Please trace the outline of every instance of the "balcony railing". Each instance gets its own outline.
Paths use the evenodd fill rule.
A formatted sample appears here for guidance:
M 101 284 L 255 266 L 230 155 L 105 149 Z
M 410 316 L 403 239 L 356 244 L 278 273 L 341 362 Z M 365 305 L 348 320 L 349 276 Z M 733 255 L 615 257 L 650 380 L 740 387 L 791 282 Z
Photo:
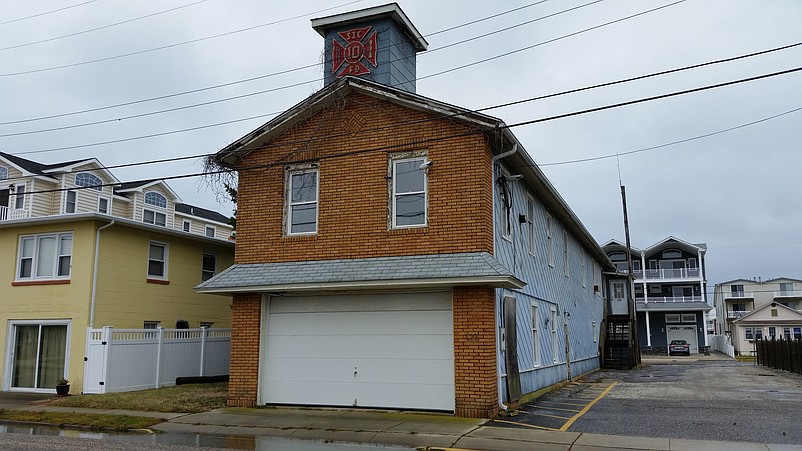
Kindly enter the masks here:
M 29 217 L 30 213 L 27 209 L 17 209 L 4 206 L 0 206 L 0 221 L 7 220 L 23 219 Z
M 635 278 L 641 280 L 656 280 L 679 279 L 698 279 L 700 276 L 700 270 L 697 268 L 678 268 L 674 269 L 658 269 L 638 270 L 634 271 Z
M 774 292 L 774 296 L 775 298 L 784 297 L 802 297 L 802 291 L 796 290 L 779 290 L 781 291 L 776 291 Z
M 752 311 L 728 311 L 727 314 L 727 319 L 738 319 L 742 317 L 751 312 Z
M 755 295 L 751 292 L 742 292 L 738 291 L 740 292 L 725 292 L 724 295 L 724 299 L 753 299 Z
M 650 303 L 672 303 L 695 302 L 704 302 L 704 299 L 700 296 L 680 296 L 658 297 L 651 297 L 646 298 L 636 298 L 636 302 L 641 303 L 646 303 L 647 300 Z

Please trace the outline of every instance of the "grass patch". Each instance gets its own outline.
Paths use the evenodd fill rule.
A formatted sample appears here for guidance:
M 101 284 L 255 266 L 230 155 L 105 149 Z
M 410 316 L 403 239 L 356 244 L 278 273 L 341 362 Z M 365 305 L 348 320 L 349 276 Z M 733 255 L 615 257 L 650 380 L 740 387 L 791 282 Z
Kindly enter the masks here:
M 55 399 L 49 404 L 67 407 L 76 407 L 106 409 L 117 409 L 143 411 L 175 413 L 197 413 L 209 411 L 213 409 L 225 407 L 227 397 L 228 383 L 215 383 L 213 384 L 192 384 L 130 392 L 93 395 L 78 395 Z
M 737 355 L 739 356 L 735 356 L 735 359 L 740 362 L 754 362 L 755 358 L 754 356 L 746 355 Z
M 123 431 L 146 428 L 164 421 L 160 419 L 122 415 L 98 414 L 90 414 L 70 412 L 47 412 L 0 409 L 0 420 L 15 422 L 41 423 L 54 425 L 60 427 L 70 426 L 77 427 L 87 427 L 92 430 Z

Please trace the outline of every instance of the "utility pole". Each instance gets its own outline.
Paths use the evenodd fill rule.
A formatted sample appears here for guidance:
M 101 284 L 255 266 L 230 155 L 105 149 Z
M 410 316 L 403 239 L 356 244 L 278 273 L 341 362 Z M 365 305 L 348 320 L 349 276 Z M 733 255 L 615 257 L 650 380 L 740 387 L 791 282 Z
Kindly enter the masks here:
M 641 361 L 637 325 L 637 316 L 634 295 L 634 273 L 631 252 L 631 246 L 628 219 L 626 196 L 625 186 L 620 184 L 622 200 L 624 227 L 627 253 L 628 272 L 627 274 L 629 285 L 627 300 L 628 311 L 630 319 L 630 360 L 632 367 L 639 365 Z

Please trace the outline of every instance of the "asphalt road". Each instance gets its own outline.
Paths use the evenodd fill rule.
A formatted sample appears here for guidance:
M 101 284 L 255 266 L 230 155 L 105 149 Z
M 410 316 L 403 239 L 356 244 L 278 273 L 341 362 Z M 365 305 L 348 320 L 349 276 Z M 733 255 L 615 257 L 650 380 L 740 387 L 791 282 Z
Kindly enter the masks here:
M 799 426 L 799 415 L 802 410 L 802 376 L 729 360 L 697 360 L 681 357 L 664 361 L 631 371 L 600 371 L 591 377 L 602 383 L 618 382 L 614 388 L 571 425 L 569 431 L 617 435 L 789 444 L 802 445 L 802 430 Z

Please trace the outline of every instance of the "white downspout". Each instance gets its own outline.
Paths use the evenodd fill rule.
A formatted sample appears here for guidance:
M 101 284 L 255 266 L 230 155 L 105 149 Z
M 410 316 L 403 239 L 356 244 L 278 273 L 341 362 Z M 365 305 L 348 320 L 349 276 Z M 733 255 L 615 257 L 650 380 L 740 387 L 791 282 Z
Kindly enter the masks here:
M 497 371 L 498 375 L 497 382 L 498 402 L 501 409 L 507 411 L 508 407 L 503 402 L 503 388 L 501 382 L 500 359 L 501 361 L 501 345 L 498 334 L 496 339 L 497 345 Z M 518 149 L 518 143 L 514 144 L 512 149 L 506 152 L 493 156 L 492 161 L 495 165 L 497 161 L 512 155 L 516 153 Z M 498 312 L 496 312 L 495 327 L 497 335 L 500 330 L 498 322 Z M 496 300 L 496 304 L 498 305 L 498 301 Z M 495 235 L 495 229 L 494 231 L 494 237 Z M 502 310 L 501 314 L 503 314 Z
M 95 246 L 93 272 L 91 292 L 90 312 L 89 317 L 89 323 L 88 327 L 92 330 L 94 323 L 94 318 L 96 299 L 96 294 L 97 276 L 99 263 L 100 243 L 100 232 L 105 229 L 115 225 L 115 220 L 112 220 L 111 222 L 101 227 L 96 230 L 96 239 Z

